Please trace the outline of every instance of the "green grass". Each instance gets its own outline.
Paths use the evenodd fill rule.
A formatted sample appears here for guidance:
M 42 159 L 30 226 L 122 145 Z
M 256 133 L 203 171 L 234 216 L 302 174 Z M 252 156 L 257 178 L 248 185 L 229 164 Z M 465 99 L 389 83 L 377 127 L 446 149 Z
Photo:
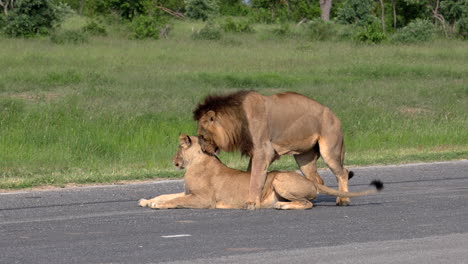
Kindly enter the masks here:
M 194 134 L 197 128 L 190 112 L 206 94 L 236 91 L 240 89 L 254 89 L 266 95 L 284 91 L 295 91 L 309 96 L 330 107 L 343 122 L 347 154 L 345 163 L 349 166 L 457 159 L 468 158 L 468 42 L 457 40 L 443 40 L 417 45 L 360 45 L 348 42 L 311 42 L 305 38 L 265 37 L 272 30 L 260 25 L 254 34 L 224 34 L 220 41 L 197 41 L 190 38 L 192 27 L 196 29 L 203 25 L 177 22 L 170 38 L 154 41 L 128 40 L 115 30 L 107 37 L 90 38 L 89 43 L 56 45 L 47 38 L 25 39 L 1 39 L 0 60 L 0 189 L 19 188 L 50 184 L 61 186 L 70 183 L 91 183 L 182 176 L 172 168 L 171 159 L 176 150 L 178 134 L 183 133 Z M 224 154 L 220 156 L 230 167 L 245 168 L 248 162 L 235 154 Z M 272 169 L 297 169 L 292 157 L 284 157 L 273 165 Z M 78 22 L 69 22 L 69 27 L 84 24 L 83 18 L 75 18 Z

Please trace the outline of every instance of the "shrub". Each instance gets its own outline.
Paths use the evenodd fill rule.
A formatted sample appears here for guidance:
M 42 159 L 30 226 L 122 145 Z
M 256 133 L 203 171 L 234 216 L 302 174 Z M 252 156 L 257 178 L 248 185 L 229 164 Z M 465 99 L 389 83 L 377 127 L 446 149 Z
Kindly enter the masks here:
M 107 15 L 113 12 L 117 12 L 120 17 L 128 20 L 132 20 L 139 15 L 145 14 L 145 4 L 149 1 L 145 0 L 92 0 L 94 1 L 89 1 L 88 8 L 93 15 Z
M 334 24 L 335 23 L 324 21 L 321 19 L 316 19 L 311 21 L 306 25 L 308 26 L 307 30 L 307 34 L 311 40 L 329 40 L 334 38 L 337 34 L 337 30 Z
M 457 22 L 457 28 L 458 34 L 459 34 L 464 38 L 468 38 L 468 17 L 465 17 L 461 19 Z
M 87 37 L 83 32 L 76 30 L 64 30 L 66 31 L 56 32 L 51 35 L 50 39 L 53 43 L 60 44 L 67 44 L 65 43 L 74 44 L 79 44 L 88 42 L 88 38 Z
M 361 42 L 370 43 L 379 43 L 387 39 L 386 35 L 383 31 L 380 24 L 378 22 L 374 22 L 374 23 L 368 25 L 361 28 L 361 29 L 357 34 L 356 39 Z
M 59 2 L 55 5 L 53 5 L 54 11 L 56 13 L 57 19 L 59 22 L 63 22 L 66 18 L 71 16 L 76 13 L 75 12 L 67 3 Z
M 426 20 L 416 19 L 405 27 L 401 29 L 393 35 L 392 39 L 394 42 L 405 43 L 409 43 L 422 42 L 427 41 L 432 39 L 434 34 L 434 27 L 432 23 Z
M 94 21 L 90 21 L 92 22 L 88 22 L 82 29 L 83 32 L 93 36 L 107 36 L 107 32 L 105 28 L 101 25 Z
M 219 6 L 216 0 L 185 0 L 186 7 L 186 11 L 185 15 L 190 18 L 195 19 L 200 19 L 204 21 L 205 21 L 214 16 L 219 14 Z
M 250 7 L 246 5 L 240 1 L 234 2 L 236 1 L 225 0 L 227 1 L 218 1 L 220 2 L 220 6 L 219 11 L 222 16 L 246 16 L 250 14 Z
M 259 23 L 263 23 L 270 24 L 280 22 L 284 22 L 289 20 L 289 16 L 288 11 L 287 9 L 283 9 L 277 8 L 279 9 L 257 8 L 252 8 L 252 10 L 250 14 L 250 18 L 255 22 Z
M 202 29 L 198 31 L 196 31 L 192 34 L 192 38 L 196 40 L 217 40 L 221 39 L 221 31 L 219 27 L 215 25 L 211 22 L 208 22 Z
M 288 23 L 280 23 L 278 27 L 274 28 L 272 31 L 273 34 L 277 36 L 286 36 L 291 34 L 292 32 Z
M 226 32 L 245 33 L 252 33 L 255 31 L 249 22 L 250 21 L 245 20 L 241 20 L 237 21 L 230 17 L 229 17 L 225 19 L 225 21 L 221 24 L 221 28 Z
M 337 39 L 340 40 L 354 40 L 358 34 L 360 29 L 358 26 L 352 25 L 344 25 L 336 24 L 336 31 Z
M 159 21 L 156 17 L 146 16 L 138 16 L 133 20 L 131 25 L 132 31 L 133 32 L 131 36 L 131 38 L 136 39 L 145 39 L 149 38 L 158 39 L 162 24 L 164 24 L 164 22 L 163 21 Z
M 50 0 L 24 0 L 18 2 L 18 5 L 9 14 L 5 19 L 4 29 L 3 30 L 6 35 L 12 37 L 30 37 L 38 34 L 43 35 L 49 34 L 52 31 L 59 21 L 59 17 Z
M 312 1 L 308 0 L 310 1 L 297 1 L 292 8 L 292 11 L 290 16 L 293 21 L 299 21 L 305 18 L 308 19 L 313 19 L 321 16 L 321 12 L 319 4 L 319 1 Z

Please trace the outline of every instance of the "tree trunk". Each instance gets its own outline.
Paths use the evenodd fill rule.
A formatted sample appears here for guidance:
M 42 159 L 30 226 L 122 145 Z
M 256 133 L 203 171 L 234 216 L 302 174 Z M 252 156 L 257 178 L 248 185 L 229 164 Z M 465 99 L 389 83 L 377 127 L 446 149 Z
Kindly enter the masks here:
M 7 17 L 8 13 L 8 9 L 9 1 L 11 0 L 7 0 L 4 2 L 0 0 L 0 6 L 2 6 L 4 10 L 4 13 Z
M 332 4 L 332 0 L 320 0 L 321 18 L 321 19 L 325 21 L 329 21 L 330 19 L 330 15 Z
M 396 7 L 396 0 L 392 0 L 393 17 L 393 25 L 394 29 L 396 29 L 397 23 Z
M 85 5 L 86 0 L 80 0 L 79 14 L 82 15 L 83 13 L 83 12 Z
M 384 0 L 380 0 L 381 10 L 381 19 L 382 29 L 385 33 L 385 15 L 384 4 Z

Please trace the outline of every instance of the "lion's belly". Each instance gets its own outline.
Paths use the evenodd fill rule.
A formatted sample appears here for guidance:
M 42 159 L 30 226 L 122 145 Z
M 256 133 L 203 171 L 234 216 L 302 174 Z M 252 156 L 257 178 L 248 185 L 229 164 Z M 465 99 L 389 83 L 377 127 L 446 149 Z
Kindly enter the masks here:
M 304 136 L 299 138 L 290 139 L 287 133 L 284 137 L 280 137 L 272 140 L 272 145 L 276 152 L 280 155 L 294 155 L 302 153 L 308 151 L 313 148 L 319 138 L 319 134 L 312 134 L 308 136 Z

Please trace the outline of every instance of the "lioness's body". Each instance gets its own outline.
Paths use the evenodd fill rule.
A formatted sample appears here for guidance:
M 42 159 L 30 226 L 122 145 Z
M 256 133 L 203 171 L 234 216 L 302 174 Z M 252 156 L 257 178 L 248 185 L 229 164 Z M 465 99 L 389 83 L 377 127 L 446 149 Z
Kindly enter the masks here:
M 224 96 L 209 96 L 194 110 L 194 117 L 198 122 L 198 133 L 207 143 L 203 143 L 205 151 L 213 152 L 216 146 L 225 151 L 239 150 L 252 158 L 248 168 L 251 172 L 248 206 L 251 210 L 260 202 L 261 194 L 264 186 L 269 165 L 281 155 L 293 154 L 301 170 L 307 178 L 321 184 L 324 183 L 317 172 L 316 161 L 321 156 L 337 178 L 339 190 L 344 192 L 348 191 L 348 171 L 343 167 L 344 157 L 344 146 L 342 129 L 340 120 L 335 116 L 329 108 L 305 96 L 292 92 L 280 93 L 269 96 L 265 96 L 253 91 L 244 91 Z M 349 203 L 349 198 L 337 197 L 337 204 L 344 205 Z
M 197 137 L 188 137 L 184 135 L 180 137 L 181 145 L 178 152 L 174 158 L 174 164 L 178 167 L 187 169 L 184 178 L 186 191 L 181 193 L 162 195 L 149 200 L 140 200 L 140 206 L 146 206 L 157 209 L 184 208 L 211 208 L 238 209 L 243 208 L 249 197 L 249 191 L 250 173 L 229 168 L 220 162 L 218 158 L 203 152 Z M 375 190 L 356 193 L 343 192 L 335 190 L 309 180 L 294 172 L 282 171 L 277 171 L 268 173 L 258 208 L 297 209 L 307 209 L 312 207 L 310 200 L 315 199 L 319 193 L 345 197 L 352 197 L 375 193 Z

